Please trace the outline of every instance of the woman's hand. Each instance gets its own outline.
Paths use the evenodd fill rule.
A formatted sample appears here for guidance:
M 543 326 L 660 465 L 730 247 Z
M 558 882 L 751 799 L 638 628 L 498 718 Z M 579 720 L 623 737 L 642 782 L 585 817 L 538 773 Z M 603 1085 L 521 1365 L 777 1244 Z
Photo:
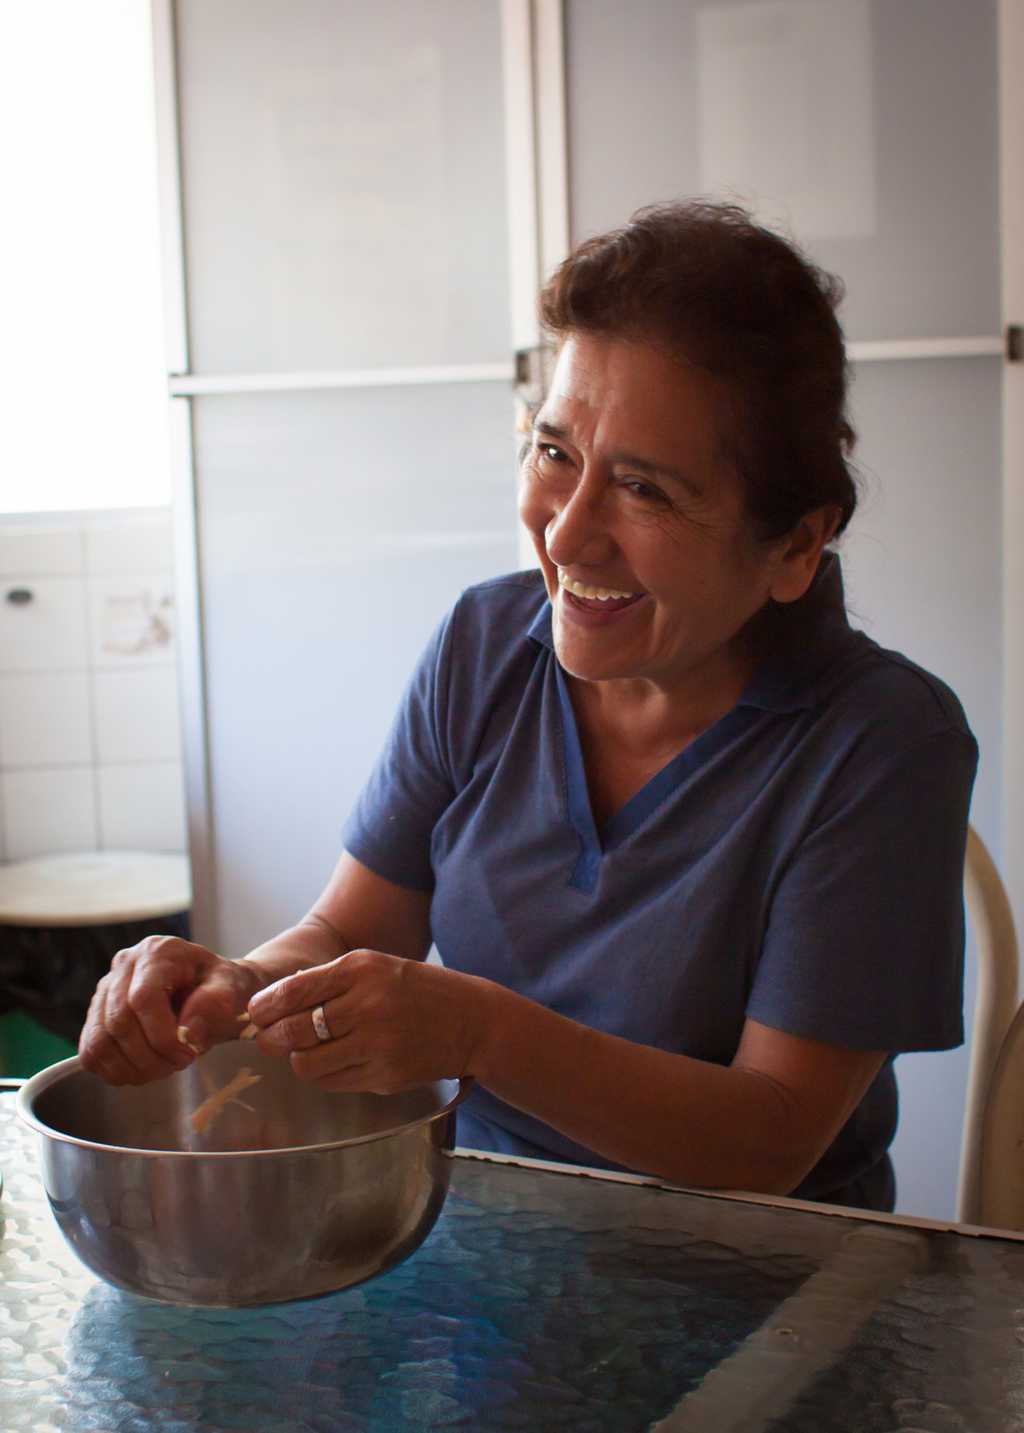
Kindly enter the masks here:
M 167 1076 L 188 1066 L 198 1052 L 239 1034 L 238 1016 L 263 981 L 253 965 L 224 959 L 205 947 L 173 937 L 151 936 L 114 956 L 110 971 L 97 985 L 80 1039 L 79 1052 L 84 1067 L 113 1084 L 140 1084 Z M 178 1040 L 178 1026 L 187 1027 L 193 1051 Z
M 260 1029 L 258 1043 L 265 1052 L 289 1057 L 294 1074 L 327 1090 L 396 1093 L 437 1079 L 473 1074 L 475 1054 L 486 1024 L 490 982 L 441 967 L 361 948 L 349 952 L 323 966 L 286 977 L 251 998 L 248 1016 Z M 319 1039 L 311 1017 L 315 1007 L 322 1007 L 330 1040 Z

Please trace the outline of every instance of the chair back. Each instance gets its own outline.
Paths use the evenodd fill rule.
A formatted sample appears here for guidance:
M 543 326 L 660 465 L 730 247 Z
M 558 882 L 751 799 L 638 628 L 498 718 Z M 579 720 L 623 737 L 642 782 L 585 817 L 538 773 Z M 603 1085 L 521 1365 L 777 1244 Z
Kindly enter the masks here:
M 959 1172 L 957 1219 L 961 1222 L 1024 1229 L 1024 1162 L 1019 1153 L 1024 1130 L 1024 1018 L 1018 1010 L 1018 950 L 1013 915 L 1004 886 L 988 850 L 973 828 L 969 828 L 964 873 L 964 891 L 977 957 L 977 985 Z
M 1002 1229 L 1024 1230 L 1024 1006 L 1015 1017 L 1005 1038 L 994 1070 L 982 1126 L 977 1223 Z

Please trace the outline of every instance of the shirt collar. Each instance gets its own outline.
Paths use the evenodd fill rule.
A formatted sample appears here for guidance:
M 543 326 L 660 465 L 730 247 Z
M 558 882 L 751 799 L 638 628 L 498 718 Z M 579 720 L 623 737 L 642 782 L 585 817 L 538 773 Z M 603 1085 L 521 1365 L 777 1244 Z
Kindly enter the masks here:
M 855 637 L 847 621 L 840 559 L 835 553 L 826 552 L 805 595 L 791 604 L 770 602 L 756 620 L 761 624 L 755 640 L 762 657 L 739 702 L 778 713 L 806 709 L 818 704 L 822 676 Z
M 552 629 L 552 611 L 550 601 L 547 597 L 546 587 L 541 583 L 541 590 L 545 598 L 527 630 L 527 637 L 553 651 L 554 647 Z M 538 572 L 538 578 L 542 575 Z
M 835 553 L 825 552 L 808 591 L 796 602 L 785 604 L 770 603 L 754 620 L 760 626 L 756 639 L 762 658 L 738 703 L 778 713 L 807 709 L 817 703 L 819 679 L 852 635 L 846 616 L 840 560 Z M 528 628 L 526 636 L 553 651 L 550 601 L 545 600 Z

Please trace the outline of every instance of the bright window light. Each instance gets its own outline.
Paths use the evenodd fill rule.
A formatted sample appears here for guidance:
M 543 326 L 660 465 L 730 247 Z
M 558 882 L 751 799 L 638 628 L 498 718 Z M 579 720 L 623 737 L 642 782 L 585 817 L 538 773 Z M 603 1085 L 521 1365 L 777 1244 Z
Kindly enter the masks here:
M 4 221 L 0 236 L 0 513 L 162 506 L 170 501 L 168 410 L 160 270 L 155 129 L 149 3 L 141 0 L 0 0 L 0 172 L 4 177 Z

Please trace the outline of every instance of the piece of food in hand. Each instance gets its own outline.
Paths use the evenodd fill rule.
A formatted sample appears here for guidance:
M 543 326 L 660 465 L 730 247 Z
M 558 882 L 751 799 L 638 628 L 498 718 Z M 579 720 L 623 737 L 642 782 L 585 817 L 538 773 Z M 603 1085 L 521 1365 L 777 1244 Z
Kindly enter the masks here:
M 261 1077 L 253 1074 L 247 1067 L 242 1067 L 223 1088 L 210 1095 L 191 1115 L 191 1124 L 196 1133 L 205 1133 L 228 1104 L 235 1103 L 251 1111 L 252 1107 L 247 1105 L 238 1098 L 242 1091 L 259 1082 Z
M 244 1039 L 255 1039 L 259 1032 L 259 1028 L 249 1019 L 247 1013 L 243 1012 L 237 1016 L 238 1023 L 243 1027 L 239 1033 L 239 1038 Z
M 177 1028 L 177 1039 L 181 1043 L 196 1055 L 202 1054 L 202 1050 L 191 1040 L 188 1027 L 180 1024 Z

